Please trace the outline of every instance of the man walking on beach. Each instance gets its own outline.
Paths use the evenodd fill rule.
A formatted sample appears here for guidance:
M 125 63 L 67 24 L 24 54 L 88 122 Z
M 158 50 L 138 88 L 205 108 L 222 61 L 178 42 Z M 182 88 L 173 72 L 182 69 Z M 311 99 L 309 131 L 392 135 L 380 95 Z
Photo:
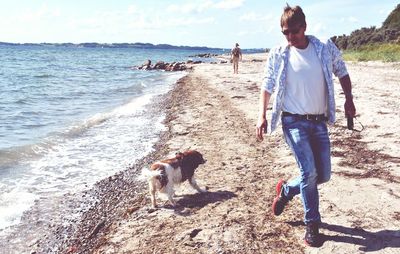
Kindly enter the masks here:
M 307 245 L 315 247 L 320 245 L 319 225 L 321 221 L 319 210 L 319 197 L 317 185 L 328 181 L 331 175 L 330 142 L 326 122 L 333 123 L 335 119 L 335 106 L 333 80 L 332 73 L 338 77 L 345 95 L 344 109 L 347 117 L 355 117 L 356 110 L 353 102 L 351 82 L 345 64 L 337 47 L 329 40 L 325 43 L 310 35 L 305 36 L 306 26 L 305 15 L 299 6 L 291 7 L 287 4 L 281 17 L 281 30 L 287 41 L 287 45 L 274 48 L 270 51 L 266 68 L 266 75 L 262 84 L 260 96 L 260 108 L 256 131 L 257 138 L 263 141 L 263 134 L 267 129 L 266 113 L 271 94 L 275 91 L 270 129 L 271 133 L 275 130 L 281 117 L 284 138 L 295 156 L 300 172 L 300 177 L 288 182 L 281 180 L 277 183 L 276 188 L 277 195 L 272 204 L 273 213 L 277 216 L 282 213 L 287 203 L 295 196 L 301 194 L 304 210 L 304 221 L 306 225 L 305 241 Z
M 234 74 L 238 74 L 238 69 L 239 59 L 241 62 L 242 58 L 242 53 L 238 43 L 236 43 L 234 48 L 231 51 L 231 60 L 233 64 Z

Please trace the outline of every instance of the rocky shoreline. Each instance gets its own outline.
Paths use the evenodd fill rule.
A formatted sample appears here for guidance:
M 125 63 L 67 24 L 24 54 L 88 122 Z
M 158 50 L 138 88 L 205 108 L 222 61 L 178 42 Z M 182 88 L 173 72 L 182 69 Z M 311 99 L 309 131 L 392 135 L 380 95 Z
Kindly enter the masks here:
M 114 175 L 100 181 L 89 191 L 85 191 L 82 195 L 87 196 L 87 200 L 95 200 L 88 211 L 84 212 L 78 222 L 65 226 L 60 226 L 56 228 L 33 247 L 31 253 L 91 253 L 98 245 L 102 244 L 103 238 L 110 226 L 144 206 L 146 202 L 146 198 L 143 192 L 147 188 L 147 184 L 143 182 L 138 182 L 136 178 L 141 169 L 151 163 L 157 158 L 163 157 L 169 152 L 166 143 L 171 138 L 171 133 L 167 130 L 160 134 L 158 141 L 153 146 L 154 151 L 142 158 L 134 162 L 132 166 Z M 174 117 L 172 112 L 168 110 L 180 98 L 176 98 L 175 93 L 176 87 L 161 100 L 158 99 L 153 101 L 148 107 L 150 114 L 160 114 L 160 108 L 166 116 L 164 122 L 169 130 L 169 119 Z M 178 86 L 181 81 L 177 81 Z
M 158 61 L 153 65 L 151 60 L 147 59 L 142 65 L 138 66 L 132 66 L 131 69 L 136 70 L 144 70 L 148 71 L 153 70 L 174 71 L 184 71 L 193 69 L 193 65 L 195 65 L 203 63 L 203 61 L 197 60 L 198 61 L 189 60 L 185 62 L 174 62 L 170 63 L 162 61 Z M 228 62 L 225 60 L 221 60 L 218 62 L 210 62 L 210 64 L 224 64 Z M 208 54 L 206 55 L 199 55 L 196 57 L 210 57 L 213 55 Z

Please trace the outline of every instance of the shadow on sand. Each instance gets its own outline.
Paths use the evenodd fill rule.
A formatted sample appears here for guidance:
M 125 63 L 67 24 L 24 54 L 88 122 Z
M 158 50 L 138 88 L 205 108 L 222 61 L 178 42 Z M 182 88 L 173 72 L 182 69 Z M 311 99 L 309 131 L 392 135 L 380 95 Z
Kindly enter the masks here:
M 234 193 L 229 191 L 215 191 L 217 192 L 195 193 L 196 194 L 181 195 L 179 201 L 178 199 L 176 207 L 169 205 L 164 205 L 163 208 L 166 209 L 172 209 L 176 212 L 174 213 L 185 216 L 190 214 L 186 214 L 187 209 L 196 209 L 202 208 L 209 204 L 221 202 L 238 196 Z
M 352 244 L 358 245 L 360 246 L 359 250 L 365 252 L 370 252 L 375 251 L 382 250 L 386 248 L 395 248 L 400 249 L 400 230 L 384 230 L 376 232 L 372 232 L 364 230 L 360 227 L 351 228 L 333 224 L 321 223 L 320 228 L 325 230 L 327 234 L 326 230 L 331 231 L 333 235 L 328 235 L 322 234 L 322 239 L 321 245 L 328 241 Z M 287 223 L 293 226 L 304 226 L 304 223 L 300 221 Z
M 190 208 L 201 208 L 207 205 L 208 204 L 215 203 L 223 201 L 228 200 L 237 196 L 237 195 L 232 192 L 228 191 L 215 191 L 217 192 L 195 193 L 196 194 L 183 195 L 181 199 L 177 202 L 180 206 Z

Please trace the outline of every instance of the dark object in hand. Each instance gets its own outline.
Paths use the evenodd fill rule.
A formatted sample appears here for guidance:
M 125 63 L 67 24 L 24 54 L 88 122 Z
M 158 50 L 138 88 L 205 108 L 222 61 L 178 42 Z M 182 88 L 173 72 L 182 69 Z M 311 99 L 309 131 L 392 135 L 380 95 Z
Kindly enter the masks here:
M 349 130 L 353 130 L 354 124 L 353 117 L 347 117 L 347 127 Z

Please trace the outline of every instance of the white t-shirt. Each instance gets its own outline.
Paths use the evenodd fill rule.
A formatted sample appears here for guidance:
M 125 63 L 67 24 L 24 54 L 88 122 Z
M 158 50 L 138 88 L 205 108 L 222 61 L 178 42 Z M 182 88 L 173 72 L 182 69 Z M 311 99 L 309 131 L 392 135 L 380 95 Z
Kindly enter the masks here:
M 306 49 L 298 49 L 290 46 L 286 80 L 286 86 L 283 104 L 283 111 L 284 111 L 296 114 L 326 114 L 327 108 L 327 90 L 321 62 L 317 55 L 312 43 L 309 43 Z

